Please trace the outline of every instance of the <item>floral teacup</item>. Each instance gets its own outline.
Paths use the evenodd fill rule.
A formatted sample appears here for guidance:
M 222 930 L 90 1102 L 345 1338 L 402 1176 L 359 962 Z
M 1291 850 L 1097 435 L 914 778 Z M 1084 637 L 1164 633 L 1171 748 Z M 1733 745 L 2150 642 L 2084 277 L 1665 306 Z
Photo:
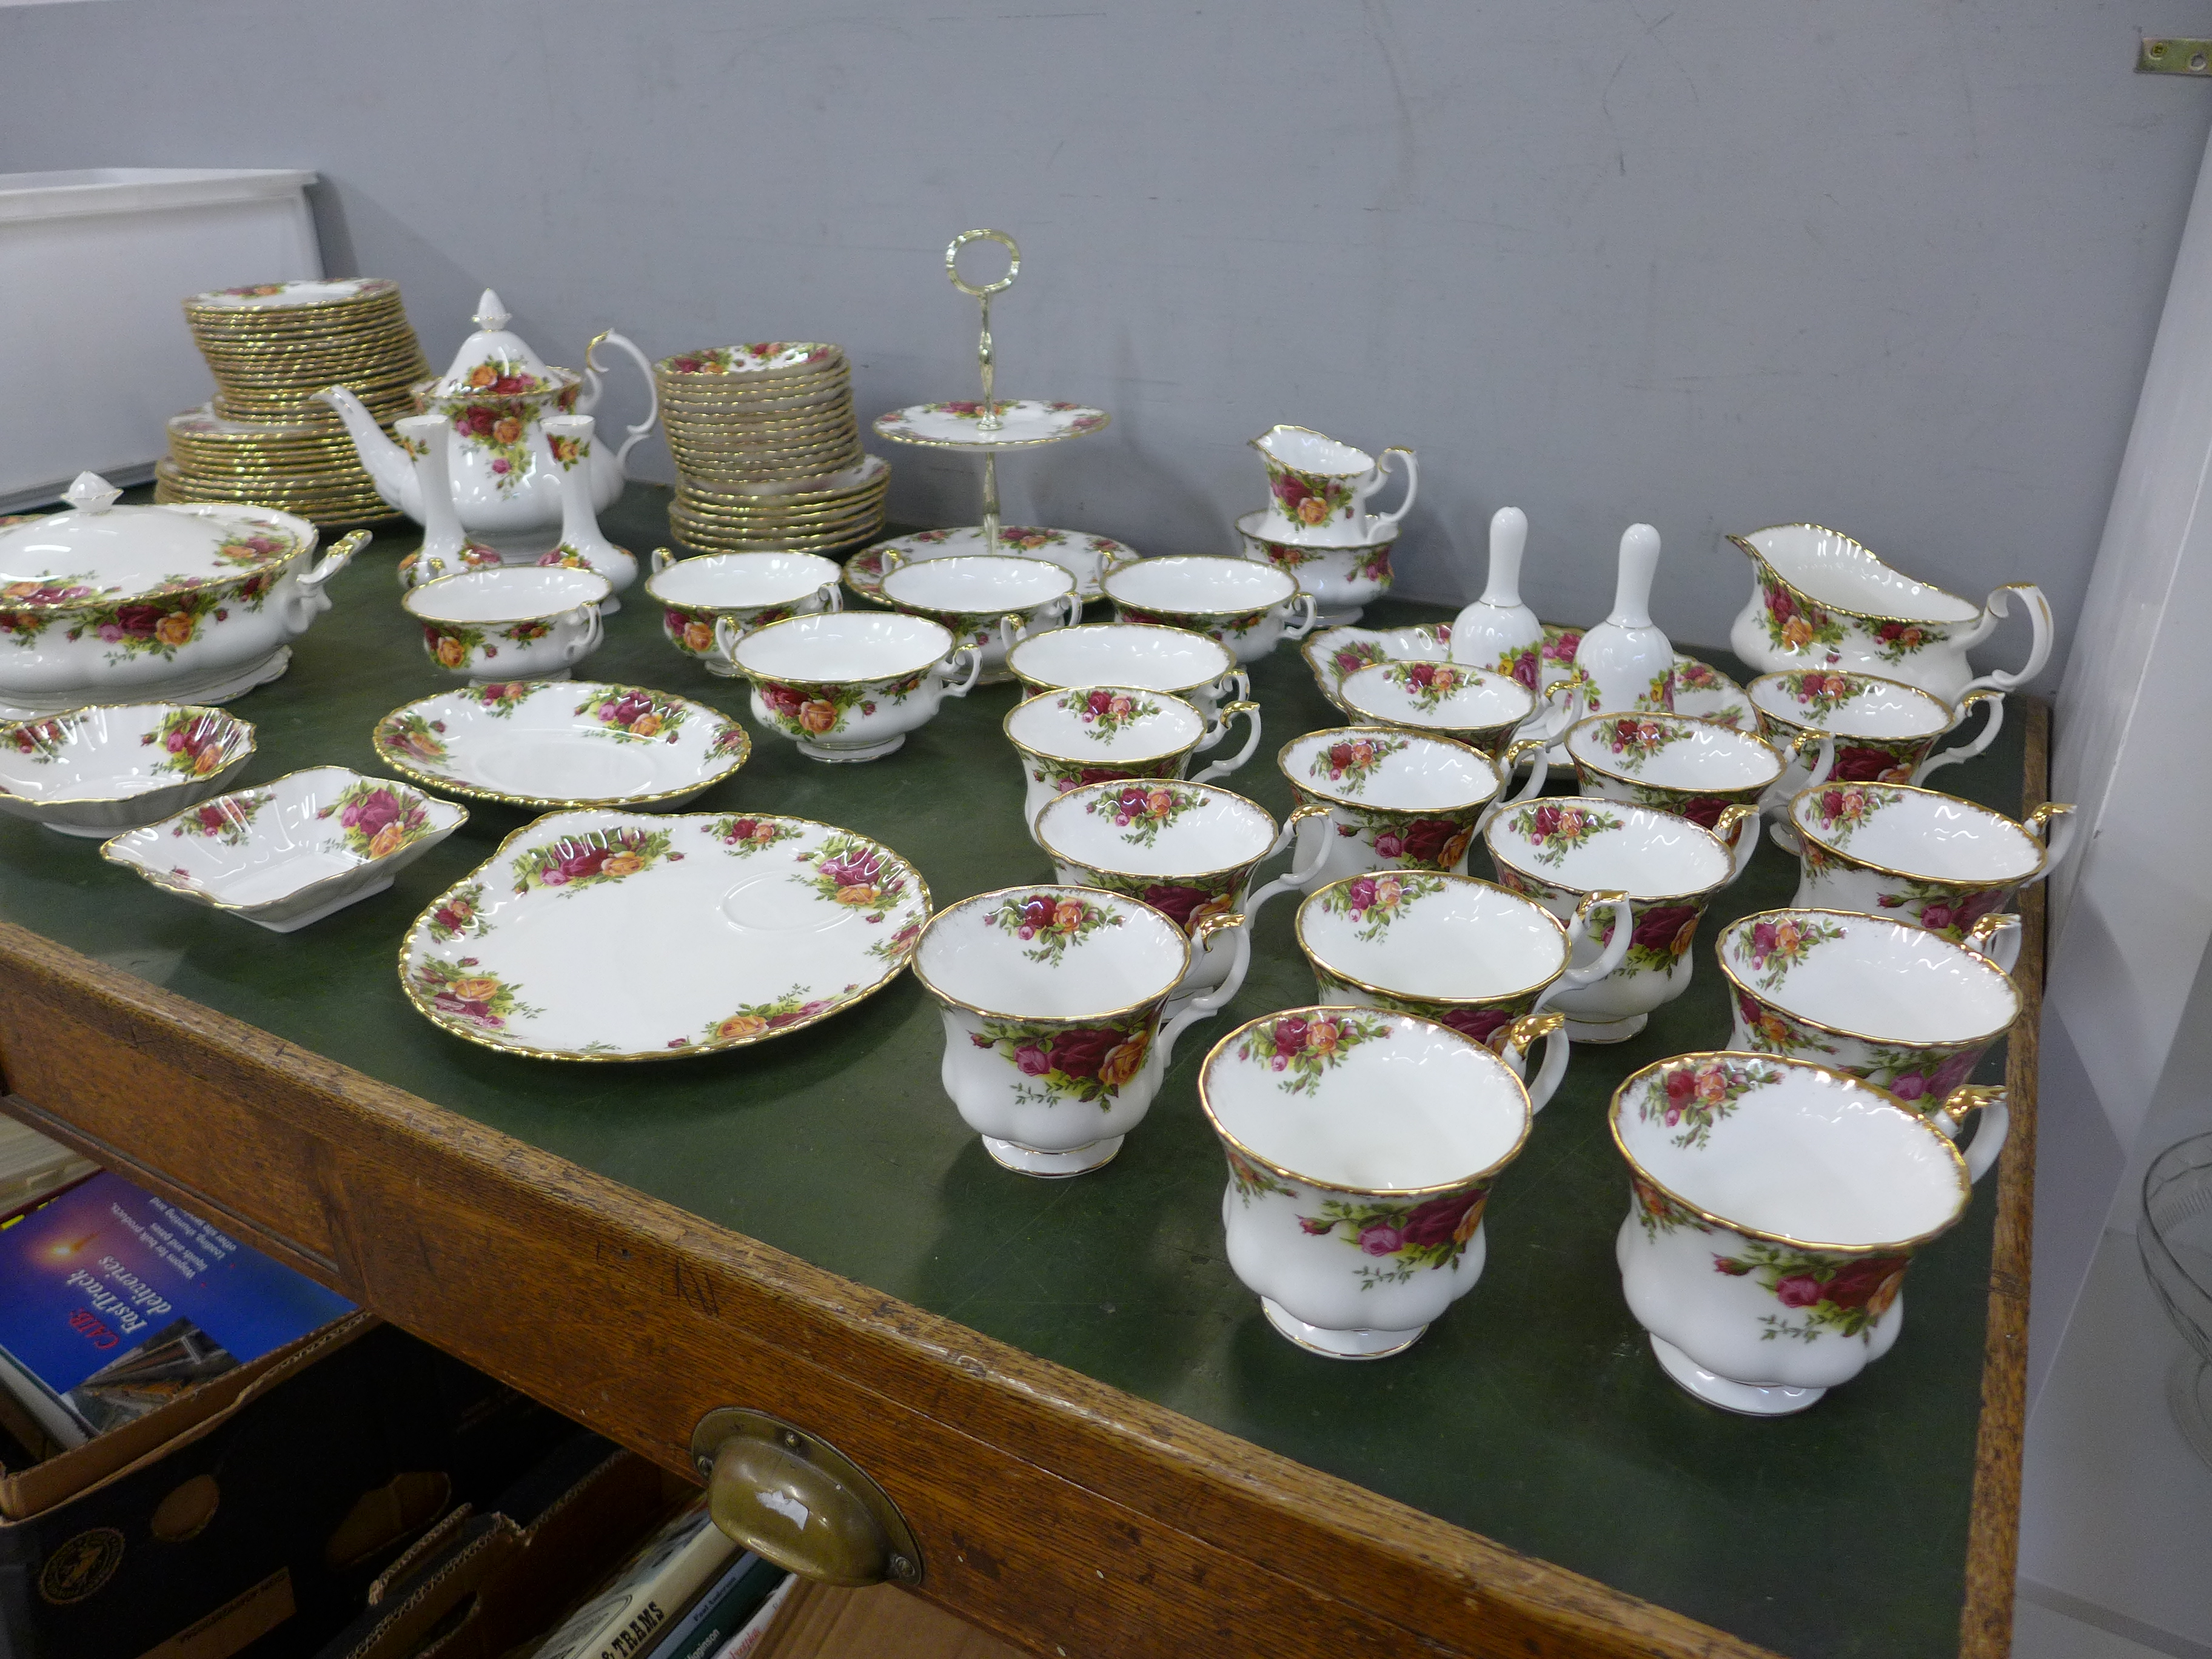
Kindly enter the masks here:
M 2023 823 L 1960 798 L 1911 786 L 1830 783 L 1802 792 L 1790 802 L 1791 820 L 1801 839 L 1801 879 L 1791 907 L 1849 910 L 1909 921 L 1960 943 L 1982 918 L 2008 908 L 2018 890 L 2044 878 L 2065 856 L 2075 836 L 2072 805 L 2045 802 Z
M 1374 1359 L 1402 1352 L 1479 1280 L 1487 1255 L 1482 1215 L 1493 1182 L 1524 1146 L 1532 1116 L 1528 1094 L 1514 1071 L 1483 1044 L 1420 1017 L 1360 1008 L 1314 1006 L 1273 1012 L 1232 1030 L 1209 1053 L 1200 1071 L 1200 1103 L 1226 1152 L 1230 1176 L 1222 1206 L 1229 1263 L 1279 1333 L 1306 1351 L 1336 1359 Z
M 1279 750 L 1278 765 L 1299 803 L 1326 806 L 1334 831 L 1324 865 L 1304 885 L 1308 894 L 1341 878 L 1382 870 L 1422 870 L 1464 874 L 1468 851 L 1481 828 L 1507 801 L 1500 796 L 1509 773 L 1482 750 L 1446 738 L 1385 726 L 1347 726 L 1306 733 Z M 1531 779 L 1511 800 L 1526 799 L 1541 790 L 1547 770 L 1540 744 L 1534 748 Z M 1509 769 L 1521 754 L 1517 747 L 1504 763 Z
M 1668 1376 L 1693 1395 L 1724 1409 L 1759 1416 L 1800 1412 L 1889 1350 L 1902 1330 L 1902 1281 L 1911 1256 L 1961 1218 L 1975 1181 L 1995 1162 L 2008 1126 L 2002 1089 L 1954 1090 L 1934 1115 L 1912 1110 L 1875 1085 L 1809 1061 L 1721 1051 L 1680 1055 L 1636 1072 L 1614 1092 L 1609 1115 L 1613 1137 L 1631 1168 L 1632 1203 L 1615 1243 L 1626 1298 Z M 1978 1109 L 1985 1117 L 1963 1157 L 1943 1132 Z
M 1365 604 L 1388 592 L 1395 580 L 1390 556 L 1396 538 L 1391 534 L 1375 541 L 1352 541 L 1334 544 L 1275 540 L 1265 533 L 1268 513 L 1264 509 L 1239 516 L 1236 525 L 1244 558 L 1292 575 L 1301 592 L 1312 595 L 1318 604 L 1318 622 L 1331 626 L 1352 623 L 1360 618 Z
M 1006 665 L 1006 651 L 1018 639 L 1075 623 L 1083 610 L 1073 574 L 1050 560 L 1003 555 L 961 555 L 890 565 L 894 553 L 889 551 L 879 592 L 897 610 L 931 619 L 951 629 L 957 641 L 981 653 L 983 665 L 979 684 L 995 684 L 1012 678 Z
M 1802 762 L 1793 762 L 1768 798 L 1771 808 L 1784 806 L 1790 796 L 1817 781 L 1922 784 L 1934 771 L 1984 753 L 2002 728 L 2004 692 L 1985 688 L 1968 691 L 1954 708 L 1920 689 L 1895 680 L 1820 668 L 1760 675 L 1745 689 L 1763 732 L 1778 744 L 1808 733 L 1827 734 L 1834 738 L 1834 763 L 1826 780 L 1811 776 Z M 1986 706 L 1987 716 L 1975 740 L 1933 754 L 1936 743 L 1957 727 L 1977 704 Z
M 1534 714 L 1538 697 L 1516 681 L 1481 669 L 1457 663 L 1385 659 L 1346 675 L 1339 687 L 1338 700 L 1358 719 L 1370 723 L 1419 730 L 1453 738 L 1493 755 Z
M 1395 539 L 1399 525 L 1414 501 L 1418 480 L 1414 451 L 1396 445 L 1385 449 L 1379 459 L 1305 428 L 1279 423 L 1249 441 L 1261 454 L 1267 471 L 1271 500 L 1263 524 L 1270 540 L 1332 544 Z M 1367 514 L 1365 501 L 1383 485 L 1393 456 L 1401 459 L 1407 488 L 1396 511 L 1385 514 Z
M 1241 795 L 1201 784 L 1154 780 L 1084 786 L 1048 803 L 1036 818 L 1035 838 L 1054 861 L 1060 882 L 1097 887 L 1139 899 L 1192 934 L 1213 916 L 1242 913 L 1249 928 L 1269 900 L 1310 878 L 1327 851 L 1326 810 L 1316 805 L 1300 807 L 1279 830 L 1271 814 Z M 1173 994 L 1177 999 L 1212 990 L 1227 975 L 1232 952 L 1226 941 L 1197 951 Z M 1249 884 L 1258 865 L 1290 848 L 1299 840 L 1296 867 L 1256 889 Z M 1320 832 L 1300 835 L 1306 822 Z
M 1502 883 L 1565 919 L 1573 916 L 1590 894 L 1620 892 L 1628 896 L 1633 921 L 1629 945 L 1617 968 L 1602 979 L 1557 994 L 1550 1004 L 1568 1016 L 1567 1032 L 1576 1041 L 1609 1042 L 1626 1040 L 1642 1031 L 1652 1010 L 1681 995 L 1692 981 L 1695 930 L 1709 902 L 1732 880 L 1749 853 L 1748 836 L 1742 837 L 1732 859 L 1726 841 L 1757 809 L 1741 805 L 1727 808 L 1711 831 L 1660 810 L 1583 799 L 1549 799 L 1516 805 L 1488 823 L 1484 836 Z M 1612 941 L 1616 927 L 1609 917 L 1575 951 L 1585 965 Z
M 1190 781 L 1201 783 L 1237 772 L 1255 751 L 1261 735 L 1260 709 L 1253 702 L 1231 702 L 1210 723 L 1183 699 L 1133 687 L 1103 686 L 1042 692 L 1017 705 L 1006 717 L 1002 726 L 1022 761 L 1025 781 L 1024 817 L 1034 839 L 1036 816 L 1054 799 L 1085 784 L 1183 777 L 1194 755 L 1219 744 L 1232 718 L 1242 714 L 1249 726 L 1247 742 L 1235 757 L 1212 763 Z
M 1582 720 L 1569 730 L 1565 740 L 1584 797 L 1661 808 L 1711 830 L 1730 805 L 1759 805 L 1767 799 L 1791 760 L 1759 737 L 1685 715 L 1656 712 L 1622 715 L 1601 714 Z M 1755 846 L 1761 820 L 1756 813 L 1739 820 L 1736 836 L 1749 836 Z M 1794 741 L 1819 747 L 1827 740 L 1819 733 L 1806 733 Z M 1826 775 L 1817 759 L 1814 766 L 1814 781 Z
M 613 592 L 607 578 L 590 570 L 560 567 L 501 567 L 460 573 L 424 582 L 404 593 L 401 605 L 422 625 L 425 652 L 438 667 L 478 683 L 568 678 L 575 663 L 598 647 L 604 635 L 599 605 Z
M 1602 892 L 1586 898 L 1565 927 L 1540 903 L 1471 877 L 1405 872 L 1359 876 L 1332 884 L 1307 897 L 1297 915 L 1296 935 L 1316 975 L 1318 1000 L 1413 1012 L 1488 1045 L 1525 1076 L 1527 1050 L 1539 1036 L 1547 1040 L 1544 1063 L 1528 1089 L 1533 1109 L 1541 1110 L 1562 1078 L 1571 1052 L 1562 1016 L 1543 1012 L 1556 995 L 1603 979 L 1618 967 L 1628 947 L 1632 915 L 1626 896 Z M 1595 909 L 1612 909 L 1611 940 L 1595 959 L 1579 969 L 1569 965 Z
M 1162 1024 L 1162 1012 L 1192 958 L 1192 941 L 1159 911 L 1138 901 L 1088 887 L 1047 885 L 1000 889 L 951 904 L 932 917 L 915 950 L 914 975 L 939 1003 L 946 1039 L 940 1080 L 965 1122 L 979 1133 L 990 1156 L 1006 1168 L 1040 1176 L 1073 1176 L 1100 1167 L 1118 1153 L 1124 1136 L 1147 1115 L 1183 1030 L 1227 1003 L 1241 987 L 1249 955 L 1249 936 L 1236 915 L 1213 916 L 1198 928 L 1200 943 L 1233 928 L 1237 939 L 1225 982 Z
M 1108 623 L 1080 625 L 1052 630 L 1018 641 L 1007 654 L 1007 665 L 1032 694 L 1048 690 L 1109 686 L 1135 687 L 1176 696 L 1192 704 L 1209 722 L 1220 717 L 1223 703 L 1250 697 L 1250 680 L 1227 647 L 1188 630 L 1148 625 Z
M 725 621 L 731 644 L 763 626 L 795 616 L 842 609 L 839 566 L 814 554 L 783 551 L 726 553 L 675 559 L 666 549 L 655 549 L 651 556 L 652 573 L 643 583 L 647 592 L 660 606 L 663 632 L 672 645 L 715 675 L 732 678 L 738 674 L 721 638 Z
M 1303 640 L 1315 627 L 1318 604 L 1313 594 L 1302 592 L 1294 576 L 1238 558 L 1216 556 L 1170 556 L 1125 562 L 1107 569 L 1102 585 L 1122 623 L 1179 628 L 1202 634 L 1232 650 L 1240 664 L 1249 664 L 1267 655 L 1282 639 Z
M 1985 916 L 1972 930 L 1972 948 L 1954 945 L 1909 924 L 1847 912 L 1781 908 L 1746 916 L 1724 929 L 1717 943 L 1717 963 L 1732 987 L 1735 1015 L 1729 1047 L 1819 1061 L 1880 1085 L 1916 1109 L 1929 1109 L 1969 1079 L 1988 1049 L 2010 1029 L 2021 1012 L 2020 996 L 2008 973 L 1993 959 L 1998 934 L 2017 949 L 2017 916 Z
M 734 644 L 731 659 L 752 684 L 750 708 L 758 725 L 795 739 L 801 754 L 826 762 L 861 762 L 890 754 L 903 744 L 906 734 L 929 721 L 945 696 L 964 697 L 975 684 L 981 659 L 972 647 L 956 647 L 949 630 L 924 618 L 893 613 L 832 612 L 797 617 L 768 625 Z

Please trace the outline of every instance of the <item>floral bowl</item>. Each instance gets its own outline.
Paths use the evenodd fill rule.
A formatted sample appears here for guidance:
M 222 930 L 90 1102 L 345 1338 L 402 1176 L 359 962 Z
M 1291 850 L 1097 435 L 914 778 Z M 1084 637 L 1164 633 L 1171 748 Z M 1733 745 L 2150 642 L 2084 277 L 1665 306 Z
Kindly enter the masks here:
M 738 674 L 717 635 L 726 619 L 735 639 L 789 617 L 842 609 L 838 565 L 815 554 L 786 551 L 712 554 L 677 560 L 660 548 L 652 555 L 652 572 L 644 583 L 647 593 L 660 606 L 662 632 L 674 647 L 719 677 L 732 678 Z
M 214 798 L 167 819 L 117 836 L 101 846 L 102 858 L 131 869 L 163 890 L 280 933 L 290 933 L 389 887 L 396 873 L 454 832 L 469 817 L 465 809 L 388 781 L 364 776 L 343 767 L 325 766 L 290 773 L 268 784 Z
M 248 723 L 210 707 L 161 703 L 93 706 L 13 726 L 0 726 L 0 810 L 67 835 L 106 838 L 118 831 L 165 818 L 226 788 L 254 752 L 254 728 Z
M 243 505 L 117 506 L 117 489 L 86 472 L 69 488 L 70 511 L 32 517 L 0 532 L 0 716 L 49 714 L 99 702 L 222 702 L 282 673 L 289 662 L 288 646 L 331 604 L 325 587 L 369 537 L 355 531 L 309 569 L 318 533 L 312 523 L 288 514 Z
M 1014 641 L 1075 623 L 1083 611 L 1073 574 L 1053 561 L 1018 556 L 971 554 L 944 556 L 890 566 L 880 581 L 880 598 L 896 610 L 934 621 L 950 630 L 957 641 L 979 651 L 983 663 L 979 684 L 997 684 L 1012 678 L 1006 665 L 1006 653 Z
M 2017 917 L 1990 915 L 1975 925 L 1972 948 L 1931 938 L 1926 930 L 1901 922 L 1846 912 L 1781 908 L 1746 916 L 1723 930 L 1717 945 L 1717 964 L 1731 988 L 1735 1017 L 1729 1047 L 1818 1061 L 1880 1085 L 1915 1109 L 1929 1109 L 1970 1078 L 1981 1059 L 2017 1020 L 2022 1004 L 2014 981 L 1994 957 L 1999 935 L 2016 951 Z
M 1391 561 L 1395 534 L 1374 542 L 1326 545 L 1272 539 L 1265 532 L 1269 510 L 1261 509 L 1239 516 L 1235 524 L 1244 558 L 1291 575 L 1301 592 L 1312 595 L 1318 605 L 1318 622 L 1333 626 L 1357 622 L 1367 603 L 1389 591 L 1394 580 Z
M 421 624 L 425 653 L 440 669 L 478 682 L 567 678 L 575 663 L 598 647 L 603 637 L 601 605 L 613 592 L 608 578 L 589 569 L 556 566 L 523 566 L 466 571 L 418 585 L 404 594 L 402 606 Z
M 1229 1032 L 1208 1054 L 1199 1073 L 1200 1103 L 1225 1152 L 1230 1176 L 1221 1202 L 1229 1263 L 1279 1334 L 1306 1351 L 1335 1359 L 1372 1360 L 1403 1352 L 1479 1280 L 1487 1256 L 1483 1215 L 1492 1185 L 1527 1142 L 1532 1115 L 1528 1093 L 1515 1072 L 1483 1044 L 1429 1019 L 1364 1008 L 1310 1006 L 1273 1012 Z
M 1790 804 L 1790 820 L 1801 840 L 1801 878 L 1792 907 L 1849 910 L 1912 922 L 1959 944 L 1983 917 L 2007 909 L 2019 890 L 2044 878 L 2068 854 L 2077 824 L 2071 805 L 2045 802 L 2023 823 L 1960 798 L 1911 786 L 1831 783 L 1802 791 Z
M 1417 870 L 1464 873 L 1468 853 L 1483 824 L 1500 808 L 1507 772 L 1484 751 L 1444 738 L 1391 727 L 1353 726 L 1306 733 L 1283 746 L 1276 763 L 1299 804 L 1318 804 L 1328 810 L 1334 830 L 1326 861 L 1304 884 L 1307 893 L 1343 878 L 1382 870 Z M 1529 781 L 1513 799 L 1528 799 L 1541 790 L 1548 769 L 1538 744 Z
M 945 696 L 964 697 L 977 682 L 982 658 L 972 647 L 957 647 L 950 631 L 933 621 L 902 614 L 835 612 L 796 617 L 764 627 L 735 644 L 731 659 L 752 684 L 750 710 L 760 726 L 793 739 L 802 754 L 825 762 L 865 762 L 890 754 L 934 715 Z
M 1200 634 L 1230 648 L 1240 664 L 1249 664 L 1268 655 L 1282 639 L 1303 640 L 1316 625 L 1316 599 L 1301 592 L 1294 577 L 1240 558 L 1211 556 L 1157 556 L 1109 568 L 1102 581 L 1121 623 L 1177 628 Z
M 1516 681 L 1482 669 L 1454 663 L 1387 660 L 1358 669 L 1343 678 L 1339 700 L 1358 720 L 1422 731 L 1453 738 L 1494 755 L 1535 712 L 1537 697 Z
M 1684 715 L 1656 712 L 1590 716 L 1570 728 L 1564 740 L 1585 797 L 1658 807 L 1711 830 L 1730 805 L 1759 805 L 1782 777 L 1790 760 L 1759 737 Z M 1759 820 L 1755 815 L 1746 822 L 1754 837 Z
M 539 681 L 482 684 L 422 698 L 389 713 L 374 728 L 372 740 L 380 761 L 408 778 L 462 797 L 537 810 L 589 806 L 674 809 L 733 775 L 750 756 L 751 739 L 740 726 L 703 704 L 642 688 L 587 681 Z
M 1207 720 L 1217 719 L 1224 702 L 1249 698 L 1250 679 L 1225 646 L 1190 630 L 1130 623 L 1079 624 L 1021 640 L 1008 653 L 1007 665 L 1032 694 L 1048 690 L 1119 685 L 1169 693 L 1192 703 Z
M 1025 781 L 1024 816 L 1033 832 L 1037 814 L 1055 798 L 1085 784 L 1183 777 L 1194 755 L 1219 744 L 1232 719 L 1242 714 L 1248 723 L 1247 742 L 1236 756 L 1210 764 L 1190 781 L 1201 783 L 1235 773 L 1248 761 L 1261 738 L 1261 715 L 1256 702 L 1232 702 L 1210 721 L 1188 702 L 1170 695 L 1123 685 L 1043 691 L 1015 706 L 1006 717 L 1002 726 L 1023 765 Z
M 1231 1000 L 1243 983 L 1250 937 L 1236 915 L 1218 915 L 1199 925 L 1200 948 L 1217 932 L 1235 928 L 1237 943 L 1225 983 L 1162 1024 L 1166 1002 L 1190 965 L 1194 940 L 1159 911 L 1133 898 L 1082 886 L 1046 884 L 994 890 L 950 905 L 932 918 L 914 953 L 915 976 L 939 1004 L 945 1040 L 940 1080 L 964 1121 L 981 1134 L 988 1154 L 1004 1167 L 1039 1176 L 1075 1176 L 1103 1165 L 1149 1112 L 1183 1030 Z

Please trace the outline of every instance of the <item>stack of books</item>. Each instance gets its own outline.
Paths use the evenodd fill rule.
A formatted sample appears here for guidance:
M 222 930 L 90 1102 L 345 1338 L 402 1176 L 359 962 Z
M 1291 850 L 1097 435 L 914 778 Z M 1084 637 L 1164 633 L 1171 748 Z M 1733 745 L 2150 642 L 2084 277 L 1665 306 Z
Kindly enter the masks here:
M 534 1659 L 743 1659 L 758 1644 L 796 1580 L 781 1568 L 737 1546 L 714 1525 L 704 1495 L 690 1504 L 630 1554 L 604 1584 L 536 1648 Z

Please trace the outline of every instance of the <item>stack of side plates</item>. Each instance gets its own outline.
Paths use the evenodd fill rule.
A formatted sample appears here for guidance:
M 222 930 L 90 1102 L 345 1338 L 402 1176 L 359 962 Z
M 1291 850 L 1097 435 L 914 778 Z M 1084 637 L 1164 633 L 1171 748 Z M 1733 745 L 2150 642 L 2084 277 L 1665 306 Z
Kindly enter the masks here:
M 772 342 L 703 349 L 674 355 L 654 365 L 663 424 L 679 477 L 671 522 L 678 538 L 694 547 L 715 550 L 776 549 L 832 550 L 871 540 L 879 531 L 889 465 L 863 453 L 851 401 L 849 365 L 839 347 L 818 343 Z
M 156 500 L 241 501 L 286 510 L 327 526 L 390 517 L 393 510 L 379 497 L 334 412 L 312 398 L 333 384 L 351 388 L 384 427 L 416 407 L 410 388 L 432 374 L 403 310 L 397 284 L 385 279 L 349 278 L 274 283 L 196 295 L 184 302 L 188 325 L 220 387 L 211 404 L 171 417 L 170 454 L 156 470 Z

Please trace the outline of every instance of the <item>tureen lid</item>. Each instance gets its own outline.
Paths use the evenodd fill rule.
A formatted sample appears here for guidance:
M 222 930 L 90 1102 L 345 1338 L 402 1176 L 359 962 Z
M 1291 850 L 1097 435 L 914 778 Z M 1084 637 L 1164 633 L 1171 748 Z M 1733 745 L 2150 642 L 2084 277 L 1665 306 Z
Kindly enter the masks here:
M 307 521 L 276 510 L 229 504 L 117 506 L 118 489 L 96 474 L 83 472 L 65 492 L 71 508 L 0 530 L 0 609 L 32 610 L 179 592 L 240 580 L 260 569 L 273 569 L 314 545 L 317 532 Z
M 518 336 L 507 329 L 510 317 L 495 291 L 485 289 L 473 319 L 480 326 L 462 345 L 445 375 L 431 386 L 432 395 L 450 397 L 483 396 L 518 396 L 563 385 L 563 377 L 552 369 Z

